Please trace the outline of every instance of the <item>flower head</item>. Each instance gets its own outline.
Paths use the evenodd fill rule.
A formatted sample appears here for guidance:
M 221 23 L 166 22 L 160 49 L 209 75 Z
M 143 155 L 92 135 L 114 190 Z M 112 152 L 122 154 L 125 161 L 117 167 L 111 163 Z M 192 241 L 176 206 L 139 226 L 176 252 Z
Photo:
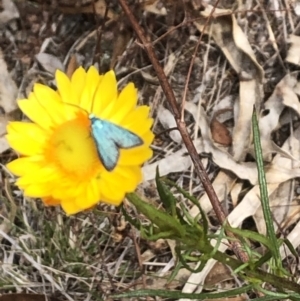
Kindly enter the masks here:
M 115 73 L 110 71 L 100 76 L 95 67 L 90 67 L 87 72 L 81 67 L 74 72 L 70 80 L 62 71 L 56 71 L 57 92 L 42 84 L 35 84 L 33 90 L 26 99 L 19 100 L 18 105 L 23 112 L 33 122 L 10 122 L 7 128 L 7 139 L 11 147 L 19 153 L 21 157 L 7 164 L 8 169 L 19 177 L 16 183 L 24 192 L 26 196 L 41 198 L 46 205 L 61 205 L 67 214 L 73 214 L 91 207 L 100 201 L 118 206 L 122 201 L 126 193 L 134 191 L 142 178 L 141 165 L 153 155 L 150 146 L 154 136 L 150 129 L 153 121 L 148 116 L 149 106 L 137 106 L 137 91 L 131 82 L 118 94 Z M 110 137 L 110 128 L 118 128 L 123 133 L 130 133 L 139 139 L 142 143 L 125 148 L 114 140 L 114 136 Z M 99 120 L 110 126 L 103 135 L 101 131 L 96 136 L 92 129 L 91 118 Z M 103 161 L 103 156 L 112 156 L 111 151 L 117 151 L 117 156 L 112 157 L 115 163 L 109 170 Z

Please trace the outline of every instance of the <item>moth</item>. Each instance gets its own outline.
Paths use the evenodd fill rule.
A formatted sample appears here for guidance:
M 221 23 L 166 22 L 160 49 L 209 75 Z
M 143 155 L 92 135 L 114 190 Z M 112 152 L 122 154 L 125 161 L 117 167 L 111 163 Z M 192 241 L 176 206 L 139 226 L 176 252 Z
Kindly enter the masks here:
M 116 167 L 119 157 L 120 153 L 120 149 L 128 149 L 133 148 L 139 146 L 143 144 L 143 140 L 139 136 L 132 132 L 120 126 L 103 119 L 97 118 L 94 114 L 90 114 L 89 118 L 91 121 L 91 130 L 93 138 L 96 144 L 97 148 L 98 155 L 100 159 L 106 170 L 111 171 Z

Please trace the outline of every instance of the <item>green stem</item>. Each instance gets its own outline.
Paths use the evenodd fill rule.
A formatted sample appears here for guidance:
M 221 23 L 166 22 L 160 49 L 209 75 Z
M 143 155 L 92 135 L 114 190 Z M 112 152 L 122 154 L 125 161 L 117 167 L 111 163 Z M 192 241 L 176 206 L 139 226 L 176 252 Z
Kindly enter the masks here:
M 246 278 L 254 280 L 253 282 L 257 281 L 266 282 L 276 287 L 281 293 L 284 290 L 289 290 L 294 292 L 300 294 L 300 285 L 295 282 L 291 281 L 287 279 L 264 271 L 259 268 L 253 269 L 249 266 L 244 267 L 238 274 Z M 191 244 L 192 246 L 203 254 L 209 255 L 212 258 L 232 268 L 232 270 L 238 270 L 244 263 L 237 259 L 233 258 L 228 255 L 217 250 L 211 245 L 209 241 L 199 240 L 198 241 L 197 245 Z M 187 231 L 187 235 L 185 237 L 187 240 L 192 242 L 194 235 L 192 234 L 189 238 L 189 231 Z
M 160 230 L 155 235 L 147 236 L 147 228 L 145 232 L 140 224 L 136 225 L 141 231 L 141 236 L 144 233 L 146 239 L 155 240 L 159 238 L 167 238 L 175 239 L 183 249 L 197 251 L 201 252 L 203 255 L 203 263 L 210 258 L 212 258 L 238 271 L 237 274 L 247 279 L 254 285 L 261 282 L 266 282 L 277 288 L 279 292 L 284 292 L 287 290 L 300 294 L 300 285 L 285 278 L 265 272 L 259 268 L 253 268 L 253 265 L 245 265 L 243 262 L 229 256 L 217 250 L 217 247 L 213 247 L 210 243 L 210 241 L 204 233 L 202 226 L 196 223 L 192 224 L 183 224 L 185 220 L 174 217 L 163 211 L 157 209 L 153 206 L 143 201 L 136 194 L 128 194 L 127 198 L 133 203 L 137 210 L 147 216 L 152 223 Z
M 266 272 L 260 269 L 253 270 L 249 267 L 244 268 L 242 271 L 246 277 L 261 280 L 262 282 L 266 282 L 272 284 L 272 285 L 280 290 L 287 289 L 285 290 L 290 290 L 300 294 L 300 285 L 285 278 L 280 277 Z M 243 263 L 238 260 L 231 257 L 219 251 L 218 251 L 214 254 L 213 258 L 218 261 L 224 264 L 229 266 L 234 270 L 239 268 Z M 213 248 L 211 246 L 211 252 Z

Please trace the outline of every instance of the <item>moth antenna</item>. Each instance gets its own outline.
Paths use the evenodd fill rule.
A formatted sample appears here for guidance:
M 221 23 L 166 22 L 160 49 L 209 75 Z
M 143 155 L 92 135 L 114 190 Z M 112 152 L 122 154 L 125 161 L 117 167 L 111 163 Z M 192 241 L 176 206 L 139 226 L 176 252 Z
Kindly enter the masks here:
M 86 112 L 88 116 L 89 114 L 89 112 L 83 108 L 79 106 L 74 104 L 68 103 L 65 102 L 64 104 L 72 106 L 77 108 L 85 112 L 85 114 Z

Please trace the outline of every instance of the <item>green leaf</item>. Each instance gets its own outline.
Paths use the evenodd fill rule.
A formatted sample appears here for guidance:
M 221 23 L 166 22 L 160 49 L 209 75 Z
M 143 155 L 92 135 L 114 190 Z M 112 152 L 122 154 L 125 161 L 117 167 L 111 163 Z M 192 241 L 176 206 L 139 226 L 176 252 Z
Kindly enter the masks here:
M 170 282 L 174 281 L 180 270 L 183 266 L 181 262 L 177 259 L 176 260 L 176 264 L 172 272 L 171 273 L 170 277 L 168 279 L 167 283 L 172 283 Z
M 260 138 L 260 133 L 256 113 L 255 109 L 254 107 L 252 118 L 252 123 L 254 140 L 254 144 L 256 160 L 257 164 L 259 185 L 260 189 L 260 193 L 262 208 L 266 225 L 267 235 L 271 243 L 269 247 L 273 255 L 278 271 L 282 271 L 282 263 L 277 239 L 274 227 L 269 201 L 267 185 L 264 169 L 262 150 Z
M 138 219 L 134 219 L 128 214 L 124 208 L 123 204 L 121 204 L 120 208 L 124 216 L 126 221 L 127 221 L 136 228 L 139 229 L 140 229 L 142 225 L 141 224 L 139 220 Z
M 298 256 L 299 256 L 297 252 L 294 248 L 291 242 L 287 239 L 283 239 L 283 241 L 286 245 L 290 251 L 294 256 L 298 261 Z
M 201 300 L 212 299 L 227 298 L 234 297 L 241 294 L 246 293 L 251 289 L 251 285 L 247 285 L 239 288 L 216 293 L 184 293 L 176 291 L 160 290 L 136 290 L 120 294 L 112 295 L 111 298 L 119 298 L 142 297 L 146 297 L 148 296 L 169 298 L 173 300 L 177 300 L 183 298 L 194 300 Z
M 260 234 L 256 232 L 244 229 L 234 228 L 230 226 L 228 225 L 230 224 L 225 224 L 224 227 L 235 234 L 239 235 L 241 238 L 245 238 L 250 239 L 253 241 L 259 242 L 269 249 L 270 251 L 273 248 L 272 243 L 267 237 Z
M 147 203 L 142 200 L 134 193 L 131 193 L 127 195 L 128 200 L 135 206 L 137 210 L 146 216 L 152 223 L 158 227 L 161 233 L 162 237 L 166 238 L 181 239 L 185 236 L 185 230 L 184 226 L 179 223 L 177 219 Z M 164 233 L 167 233 L 167 238 L 166 236 Z M 159 236 L 155 237 L 159 239 Z
M 176 246 L 175 251 L 178 258 L 180 262 L 183 266 L 185 268 L 188 270 L 193 273 L 198 273 L 202 271 L 206 264 L 208 260 L 208 258 L 199 256 L 198 261 L 201 264 L 195 269 L 193 269 L 190 265 L 186 263 L 186 258 L 184 258 L 189 256 L 187 254 L 186 256 L 183 252 L 182 254 L 182 249 L 178 246 Z M 191 252 L 190 250 L 188 253 Z
M 205 213 L 199 204 L 198 200 L 193 196 L 192 196 L 183 189 L 180 187 L 175 183 L 167 179 L 164 179 L 163 181 L 170 185 L 174 186 L 177 190 L 179 192 L 185 197 L 189 200 L 195 205 L 196 205 L 199 210 L 202 219 L 203 233 L 203 239 L 207 240 L 208 226 L 208 221 Z M 193 219 L 195 220 L 195 224 L 196 223 L 198 219 L 197 217 Z
M 166 185 L 161 181 L 158 168 L 157 166 L 156 172 L 156 176 L 155 181 L 156 179 L 157 190 L 159 194 L 161 200 L 167 212 L 171 214 L 174 218 L 176 215 L 176 205 L 177 201 L 176 199 Z

